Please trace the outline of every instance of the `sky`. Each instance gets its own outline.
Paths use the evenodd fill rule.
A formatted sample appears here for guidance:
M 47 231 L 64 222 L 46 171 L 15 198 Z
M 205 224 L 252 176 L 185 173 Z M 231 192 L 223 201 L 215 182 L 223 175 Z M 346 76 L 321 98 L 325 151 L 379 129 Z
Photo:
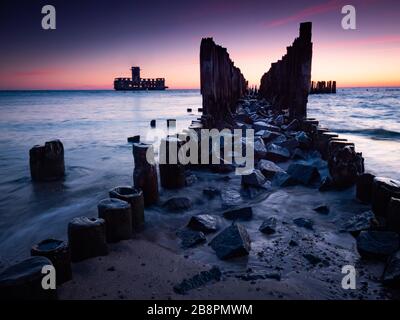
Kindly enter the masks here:
M 203 37 L 213 37 L 215 42 L 227 48 L 233 61 L 241 70 L 250 85 L 258 85 L 261 77 L 270 67 L 271 63 L 281 58 L 298 33 L 299 23 L 305 21 L 313 21 L 313 53 L 312 80 L 336 80 L 339 87 L 362 86 L 400 86 L 400 0 L 321 0 L 275 1 L 263 0 L 184 0 L 153 0 L 149 1 L 125 0 L 83 0 L 79 1 L 63 0 L 2 0 L 0 7 L 0 90 L 39 89 L 112 89 L 114 77 L 130 77 L 130 66 L 137 65 L 142 68 L 142 77 L 166 77 L 166 85 L 173 89 L 200 88 L 199 59 L 200 42 Z M 342 18 L 341 7 L 351 3 L 356 9 L 356 30 L 344 30 L 341 25 Z M 42 15 L 41 10 L 45 4 L 52 4 L 56 10 L 56 30 L 44 30 L 41 26 Z

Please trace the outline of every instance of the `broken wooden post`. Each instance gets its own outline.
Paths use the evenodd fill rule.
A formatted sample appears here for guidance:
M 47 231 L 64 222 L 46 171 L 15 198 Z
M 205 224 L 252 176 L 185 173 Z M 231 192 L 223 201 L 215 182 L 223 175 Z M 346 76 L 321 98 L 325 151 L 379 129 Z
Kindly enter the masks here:
M 161 187 L 168 189 L 174 189 L 181 188 L 185 187 L 185 182 L 186 176 L 185 171 L 185 166 L 179 163 L 178 154 L 179 150 L 183 143 L 184 142 L 175 137 L 169 136 L 161 140 L 160 157 L 160 161 L 159 166 Z

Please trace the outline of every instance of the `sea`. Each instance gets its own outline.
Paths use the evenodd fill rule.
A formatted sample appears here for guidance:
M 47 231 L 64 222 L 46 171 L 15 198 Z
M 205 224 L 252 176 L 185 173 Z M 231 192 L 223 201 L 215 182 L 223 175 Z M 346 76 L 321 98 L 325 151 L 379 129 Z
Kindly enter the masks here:
M 132 145 L 127 142 L 127 136 L 140 135 L 146 142 L 165 136 L 167 119 L 176 119 L 177 131 L 188 127 L 191 121 L 200 117 L 201 97 L 199 90 L 170 90 L 157 92 L 75 91 L 0 91 L 0 267 L 29 256 L 31 246 L 39 241 L 49 237 L 66 239 L 68 221 L 77 216 L 96 216 L 98 201 L 108 196 L 108 191 L 115 186 L 132 184 L 133 161 Z M 400 180 L 400 88 L 347 88 L 338 90 L 337 94 L 310 95 L 307 116 L 317 118 L 321 124 L 351 141 L 355 142 L 357 151 L 362 153 L 365 159 L 366 170 L 378 175 Z M 29 148 L 53 139 L 61 139 L 65 150 L 66 176 L 64 181 L 53 183 L 32 183 L 29 168 Z M 168 222 L 177 218 L 169 218 L 159 209 L 155 208 L 145 212 L 150 236 L 158 242 L 171 241 L 171 235 L 158 235 L 156 231 L 163 227 L 173 232 L 176 227 Z M 151 129 L 149 124 L 154 118 L 157 122 L 157 129 Z

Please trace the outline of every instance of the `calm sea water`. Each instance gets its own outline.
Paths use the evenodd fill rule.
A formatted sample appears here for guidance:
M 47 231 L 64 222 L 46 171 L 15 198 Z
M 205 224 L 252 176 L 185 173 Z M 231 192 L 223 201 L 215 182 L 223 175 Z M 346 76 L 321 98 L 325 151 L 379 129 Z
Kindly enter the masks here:
M 125 138 L 137 134 L 145 136 L 156 133 L 149 128 L 149 121 L 156 118 L 158 128 L 165 129 L 167 118 L 176 118 L 178 130 L 186 128 L 192 120 L 198 118 L 197 108 L 201 106 L 201 97 L 198 90 L 172 90 L 160 92 L 70 91 L 0 92 L 0 258 L 9 262 L 29 254 L 29 249 L 32 244 L 47 237 L 58 237 L 65 238 L 68 222 L 72 217 L 84 215 L 95 216 L 97 202 L 107 196 L 107 191 L 113 187 L 132 183 L 133 159 L 130 145 Z M 372 88 L 368 89 L 342 89 L 335 95 L 310 95 L 309 115 L 318 118 L 322 124 L 355 142 L 358 150 L 364 153 L 367 169 L 375 173 L 400 179 L 400 89 Z M 31 184 L 29 169 L 29 148 L 54 138 L 61 139 L 64 145 L 67 175 L 64 182 L 50 184 Z M 187 113 L 187 107 L 193 108 L 194 113 Z

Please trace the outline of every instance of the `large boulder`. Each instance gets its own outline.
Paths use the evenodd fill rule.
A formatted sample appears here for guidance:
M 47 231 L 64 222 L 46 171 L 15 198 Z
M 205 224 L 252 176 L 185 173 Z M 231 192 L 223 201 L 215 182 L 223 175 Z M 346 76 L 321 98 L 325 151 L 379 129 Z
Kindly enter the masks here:
M 304 185 L 308 185 L 314 182 L 320 181 L 320 175 L 318 169 L 315 167 L 310 165 L 295 163 L 296 164 L 291 164 L 288 169 L 287 172 L 293 179 Z
M 372 222 L 375 217 L 372 211 L 365 211 L 365 212 L 358 214 L 357 214 L 353 216 L 345 222 L 343 224 L 341 228 L 341 231 L 348 232 L 355 236 L 358 236 L 361 231 L 367 230 L 371 228 L 372 224 Z
M 372 199 L 372 194 L 373 182 L 375 177 L 373 174 L 369 173 L 363 173 L 357 177 L 356 184 L 356 198 L 362 202 L 366 203 L 370 203 Z
M 270 144 L 266 149 L 265 159 L 276 162 L 283 162 L 287 161 L 290 157 L 290 153 L 288 149 L 279 146 L 275 144 Z
M 33 181 L 50 181 L 62 179 L 65 175 L 64 152 L 64 148 L 62 143 L 58 140 L 54 140 L 45 143 L 45 145 L 36 145 L 30 149 L 29 153 L 30 159 L 30 167 L 31 177 Z
M 273 162 L 268 160 L 262 159 L 264 160 L 260 160 L 257 165 L 257 169 L 260 170 L 263 175 L 268 179 L 272 179 L 275 175 L 276 173 L 280 172 L 284 172 L 284 170 L 278 166 Z
M 390 201 L 392 197 L 396 198 L 400 198 L 400 181 L 392 179 L 380 177 L 376 177 L 373 182 L 372 197 L 372 209 L 377 216 L 381 216 L 386 217 L 387 213 L 387 209 Z
M 198 231 L 201 231 L 205 233 L 209 233 L 217 231 L 219 228 L 217 220 L 214 216 L 206 214 L 199 214 L 201 215 L 192 216 L 187 226 L 191 229 Z
M 396 253 L 391 256 L 388 262 L 384 271 L 383 278 L 383 283 L 388 286 L 398 288 L 400 287 L 400 251 L 397 251 Z
M 357 238 L 357 249 L 360 255 L 365 258 L 374 259 L 385 259 L 399 249 L 400 242 L 398 233 L 387 231 L 362 231 Z
M 251 241 L 249 236 L 246 230 L 242 225 L 238 224 L 234 224 L 221 231 L 210 243 L 210 245 L 215 252 L 219 258 L 224 260 L 236 257 L 248 255 L 251 249 Z
M 260 170 L 254 169 L 251 173 L 242 175 L 241 178 L 241 182 L 243 186 L 260 187 L 261 187 L 265 184 L 267 180 L 265 176 L 262 174 Z

